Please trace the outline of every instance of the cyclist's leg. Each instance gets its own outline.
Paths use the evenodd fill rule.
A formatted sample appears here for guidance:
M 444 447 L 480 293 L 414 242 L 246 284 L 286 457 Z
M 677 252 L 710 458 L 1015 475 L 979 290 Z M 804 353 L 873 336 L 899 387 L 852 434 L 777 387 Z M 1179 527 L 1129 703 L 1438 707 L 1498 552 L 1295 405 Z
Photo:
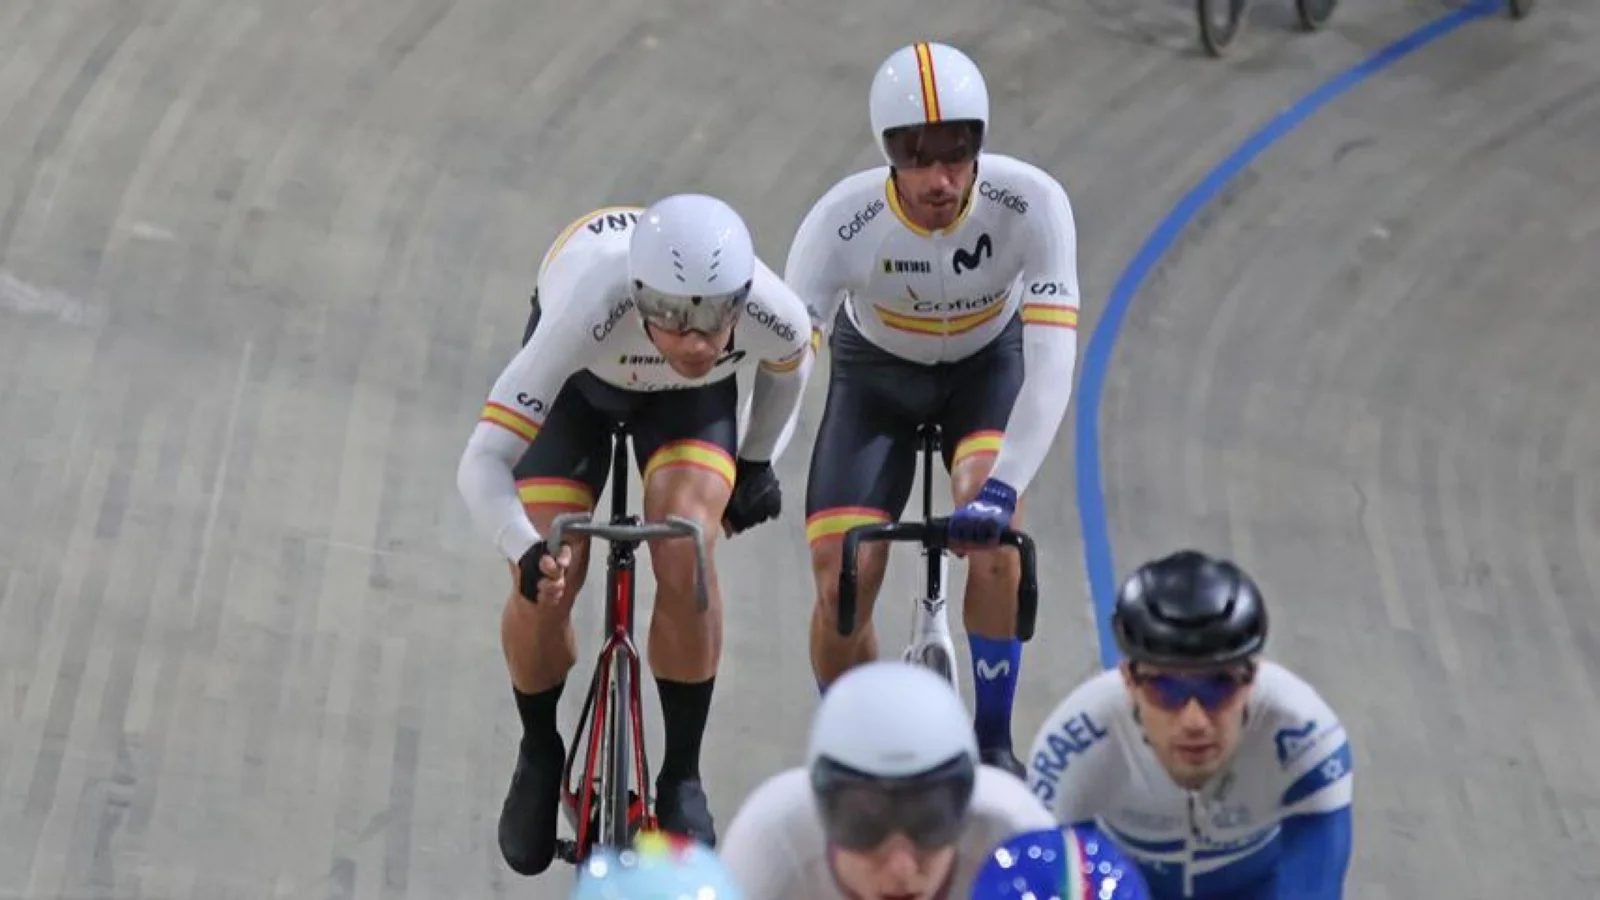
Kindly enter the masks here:
M 875 599 L 884 578 L 889 545 L 881 543 L 863 545 L 858 552 L 855 627 L 849 638 L 838 634 L 838 592 L 844 533 L 854 526 L 897 519 L 905 508 L 916 473 L 916 427 L 923 410 L 937 397 L 932 369 L 896 358 L 865 340 L 842 312 L 833 336 L 828 394 L 811 456 L 806 495 L 807 539 L 811 552 L 816 597 L 811 624 L 811 653 L 814 675 L 821 690 L 853 666 L 877 658 L 878 646 L 872 619 Z
M 975 728 L 981 749 L 1009 761 L 1011 748 L 1011 716 L 1021 658 L 1021 643 L 1015 638 L 1016 598 L 1020 576 L 1020 559 L 1010 547 L 969 553 L 963 619 L 971 652 L 975 689 Z M 991 470 L 1023 377 L 1021 319 L 1014 319 L 992 344 L 950 369 L 951 392 L 942 423 L 945 439 L 942 449 L 951 477 L 953 501 L 958 507 L 973 499 Z M 1020 529 L 1022 511 L 1020 499 L 1012 527 Z
M 658 588 L 648 638 L 648 658 L 663 710 L 664 750 L 657 773 L 657 815 L 666 830 L 688 834 L 711 846 L 716 837 L 700 778 L 700 750 L 712 698 L 721 645 L 721 600 L 714 563 L 717 538 L 734 479 L 737 432 L 738 383 L 732 377 L 698 388 L 650 394 L 634 418 L 635 450 L 644 479 L 644 516 L 654 521 L 672 514 L 696 521 L 702 526 L 709 567 L 705 574 L 709 605 L 704 614 L 697 609 L 696 552 L 692 542 L 684 539 L 652 541 L 649 554 Z
M 510 563 L 511 591 L 502 614 L 502 644 L 523 729 L 516 773 L 500 819 L 500 846 L 509 866 L 526 876 L 545 871 L 553 859 L 559 810 L 559 789 L 565 749 L 557 724 L 557 710 L 567 674 L 575 660 L 574 638 L 570 623 L 571 603 L 583 584 L 588 555 L 587 540 L 573 539 L 573 562 L 566 579 L 567 591 L 559 604 L 534 604 L 523 598 L 517 588 L 517 567 Z M 581 382 L 590 376 L 582 372 L 571 379 L 558 396 L 540 432 L 513 470 L 522 502 L 535 528 L 546 534 L 555 515 L 564 512 L 590 510 L 607 477 L 609 420 L 585 398 Z

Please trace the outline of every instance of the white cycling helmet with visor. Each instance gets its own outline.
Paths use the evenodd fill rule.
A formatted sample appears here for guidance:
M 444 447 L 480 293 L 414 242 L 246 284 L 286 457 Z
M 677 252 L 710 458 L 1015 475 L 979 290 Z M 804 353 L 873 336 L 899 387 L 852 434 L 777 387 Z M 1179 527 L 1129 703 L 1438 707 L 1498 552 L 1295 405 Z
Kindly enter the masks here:
M 811 785 L 830 845 L 857 852 L 871 851 L 895 834 L 901 834 L 926 851 L 954 844 L 964 829 L 975 786 L 979 757 L 974 733 L 960 697 L 950 683 L 923 667 L 900 661 L 876 661 L 853 668 L 828 688 L 813 719 L 808 752 Z
M 921 42 L 900 48 L 881 64 L 873 80 L 869 101 L 871 125 L 880 149 L 891 166 L 902 169 L 920 168 L 937 163 L 957 164 L 972 160 L 981 149 L 987 135 L 989 119 L 989 97 L 985 81 L 976 64 L 961 51 L 941 43 Z
M 696 194 L 681 194 L 663 198 L 640 214 L 631 238 L 629 252 L 629 277 L 635 306 L 646 323 L 666 331 L 714 333 L 734 323 L 751 289 L 755 264 L 753 242 L 744 221 L 729 205 L 715 198 Z

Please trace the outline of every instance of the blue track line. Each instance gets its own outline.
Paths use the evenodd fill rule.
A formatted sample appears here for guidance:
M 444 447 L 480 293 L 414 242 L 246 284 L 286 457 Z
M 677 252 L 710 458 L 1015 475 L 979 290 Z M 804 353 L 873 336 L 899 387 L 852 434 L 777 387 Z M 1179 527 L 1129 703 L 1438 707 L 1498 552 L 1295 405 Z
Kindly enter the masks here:
M 1275 117 L 1206 175 L 1155 228 L 1120 277 L 1092 333 L 1084 357 L 1076 410 L 1075 457 L 1078 503 L 1090 591 L 1094 607 L 1102 665 L 1109 670 L 1121 659 L 1109 626 L 1117 585 L 1104 501 L 1100 462 L 1099 414 L 1105 379 L 1124 317 L 1140 285 L 1199 212 L 1262 153 L 1337 98 L 1396 61 L 1453 32 L 1470 21 L 1502 10 L 1502 0 L 1477 0 L 1414 31 L 1327 82 Z

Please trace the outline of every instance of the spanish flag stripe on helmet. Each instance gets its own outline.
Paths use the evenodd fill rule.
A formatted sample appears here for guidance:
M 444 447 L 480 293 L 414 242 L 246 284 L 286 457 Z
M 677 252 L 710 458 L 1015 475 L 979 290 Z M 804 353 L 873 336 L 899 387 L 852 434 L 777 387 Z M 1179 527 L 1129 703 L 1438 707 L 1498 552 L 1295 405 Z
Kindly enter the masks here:
M 941 121 L 941 116 L 931 49 L 926 42 L 915 43 L 915 52 L 921 84 L 926 121 L 930 123 Z

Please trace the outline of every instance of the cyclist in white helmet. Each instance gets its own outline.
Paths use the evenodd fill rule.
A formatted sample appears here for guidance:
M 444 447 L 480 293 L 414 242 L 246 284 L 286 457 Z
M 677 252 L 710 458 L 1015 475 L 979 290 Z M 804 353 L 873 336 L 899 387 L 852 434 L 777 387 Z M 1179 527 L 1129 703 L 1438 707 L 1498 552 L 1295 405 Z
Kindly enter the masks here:
M 576 656 L 569 614 L 587 567 L 586 541 L 551 549 L 541 536 L 558 513 L 592 510 L 609 474 L 611 426 L 626 422 L 644 482 L 643 506 L 650 519 L 676 514 L 701 522 L 709 542 L 723 524 L 735 534 L 780 514 L 780 490 L 771 465 L 789 438 L 812 360 L 806 309 L 788 287 L 756 257 L 748 230 L 736 212 L 719 200 L 701 195 L 675 195 L 646 208 L 616 207 L 592 212 L 567 226 L 544 255 L 522 348 L 497 379 L 459 462 L 458 485 L 476 524 L 509 563 L 513 586 L 502 617 L 502 638 L 523 730 L 516 770 L 501 816 L 498 840 L 507 863 L 520 874 L 536 874 L 551 865 L 555 847 L 564 743 L 557 726 L 557 704 Z M 656 813 L 663 827 L 714 845 L 714 827 L 700 779 L 699 758 L 720 651 L 720 599 L 712 578 L 709 615 L 695 611 L 695 551 L 690 542 L 661 542 L 649 553 L 657 586 L 647 659 L 658 684 L 665 725 L 664 753 L 658 773 Z M 742 436 L 735 370 L 759 363 Z
M 1069 403 L 1077 350 L 1078 281 L 1074 214 L 1065 188 L 1048 172 L 1009 156 L 983 152 L 990 139 L 989 99 L 983 75 L 967 55 L 942 43 L 919 43 L 896 50 L 878 69 L 870 93 L 870 120 L 887 165 L 845 177 L 816 202 L 798 229 L 785 267 L 785 279 L 808 305 L 820 330 L 831 331 L 831 375 L 825 409 L 812 452 L 806 499 L 807 531 L 817 583 L 810 648 L 815 678 L 823 688 L 851 666 L 877 657 L 871 602 L 882 580 L 888 545 L 868 545 L 860 553 L 860 623 L 850 638 L 837 635 L 836 624 L 841 537 L 851 526 L 899 518 L 914 480 L 916 430 L 924 422 L 938 423 L 955 506 L 948 537 L 969 559 L 963 616 L 971 651 L 976 702 L 975 729 L 984 761 L 1023 772 L 1012 751 L 1011 718 L 1022 648 L 1015 636 L 1015 602 L 1020 572 L 1015 553 L 994 546 L 1005 527 L 1020 527 L 1021 497 L 1045 459 Z
M 951 684 L 924 668 L 895 660 L 854 667 L 826 691 L 812 722 L 806 765 L 782 773 L 759 785 L 735 815 L 719 852 L 749 900 L 926 900 L 969 896 L 975 875 L 998 843 L 1014 834 L 1053 826 L 1052 817 L 1020 780 L 1002 769 L 982 764 L 963 703 Z

